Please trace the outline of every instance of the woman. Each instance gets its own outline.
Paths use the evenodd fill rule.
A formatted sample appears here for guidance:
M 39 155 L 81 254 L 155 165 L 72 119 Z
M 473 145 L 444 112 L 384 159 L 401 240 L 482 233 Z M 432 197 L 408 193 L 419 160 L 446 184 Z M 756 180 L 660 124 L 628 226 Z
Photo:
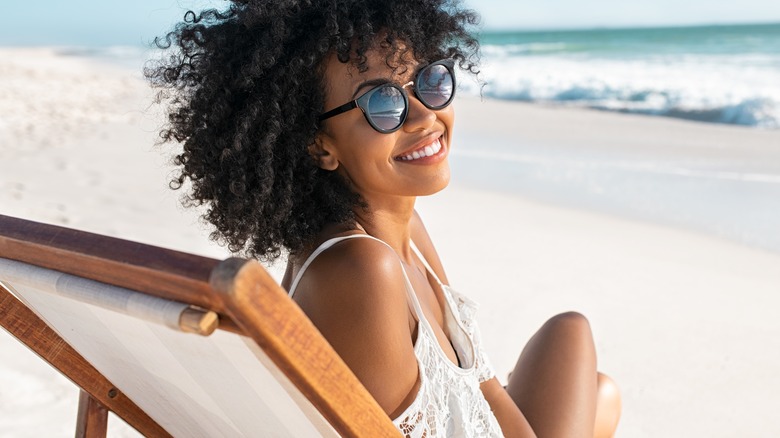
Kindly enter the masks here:
M 162 139 L 183 142 L 184 150 L 175 160 L 182 172 L 174 182 L 176 188 L 191 182 L 187 202 L 209 207 L 205 217 L 217 228 L 212 237 L 227 243 L 231 249 L 269 261 L 286 251 L 289 257 L 283 285 L 406 436 L 611 436 L 619 414 L 619 399 L 613 383 L 597 373 L 593 342 L 586 318 L 574 313 L 559 315 L 547 322 L 526 346 L 505 388 L 500 385 L 480 344 L 472 301 L 450 288 L 439 257 L 414 206 L 416 197 L 434 194 L 449 184 L 448 155 L 452 147 L 455 68 L 476 72 L 477 42 L 469 32 L 477 17 L 447 1 L 237 1 L 225 12 L 192 13 L 158 46 L 177 49 L 168 59 L 146 73 L 163 91 L 160 99 L 170 99 L 169 124 Z

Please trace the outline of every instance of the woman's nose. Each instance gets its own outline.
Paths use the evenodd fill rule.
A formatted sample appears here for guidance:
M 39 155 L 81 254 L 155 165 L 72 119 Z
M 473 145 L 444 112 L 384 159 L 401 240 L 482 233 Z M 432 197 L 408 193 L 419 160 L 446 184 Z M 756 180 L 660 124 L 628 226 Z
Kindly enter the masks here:
M 414 132 L 427 129 L 434 125 L 437 117 L 436 113 L 424 105 L 420 101 L 414 94 L 410 93 L 408 115 L 403 127 L 406 132 Z

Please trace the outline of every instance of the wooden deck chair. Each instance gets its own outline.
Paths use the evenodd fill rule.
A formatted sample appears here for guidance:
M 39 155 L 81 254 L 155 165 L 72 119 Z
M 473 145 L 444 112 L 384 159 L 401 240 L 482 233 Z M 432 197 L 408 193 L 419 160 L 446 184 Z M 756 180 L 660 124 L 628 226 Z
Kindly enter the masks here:
M 238 259 L 216 260 L 104 236 L 0 215 L 0 325 L 81 388 L 76 436 L 106 436 L 107 411 L 112 411 L 145 436 L 251 436 L 255 437 L 368 436 L 399 436 L 392 422 L 296 304 L 257 262 Z

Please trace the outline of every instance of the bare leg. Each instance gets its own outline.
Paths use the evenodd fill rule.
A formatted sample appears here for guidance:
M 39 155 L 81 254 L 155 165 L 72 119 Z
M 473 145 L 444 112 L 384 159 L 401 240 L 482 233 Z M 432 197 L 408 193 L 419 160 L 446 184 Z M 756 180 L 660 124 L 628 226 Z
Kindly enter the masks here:
M 598 389 L 595 425 L 593 434 L 595 438 L 612 438 L 615 433 L 621 413 L 622 405 L 620 392 L 614 381 L 608 376 L 598 372 Z
M 553 437 L 589 437 L 593 435 L 596 414 L 597 384 L 596 357 L 590 326 L 586 318 L 575 311 L 558 315 L 548 320 L 530 340 L 522 352 L 506 388 L 510 396 L 521 410 L 537 435 L 542 438 Z

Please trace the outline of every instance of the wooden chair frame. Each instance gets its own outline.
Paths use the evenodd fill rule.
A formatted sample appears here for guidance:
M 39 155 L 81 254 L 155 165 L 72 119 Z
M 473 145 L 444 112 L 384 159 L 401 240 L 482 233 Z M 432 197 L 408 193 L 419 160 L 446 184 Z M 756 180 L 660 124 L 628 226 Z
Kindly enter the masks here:
M 342 436 L 398 436 L 399 432 L 381 408 L 301 310 L 260 264 L 254 261 L 233 258 L 222 261 L 115 238 L 0 215 L 0 257 L 18 261 L 125 288 L 162 298 L 190 304 L 219 313 L 219 328 L 250 337 Z M 170 436 L 167 432 L 93 367 L 52 329 L 5 288 L 0 287 L 0 325 L 81 388 L 76 436 L 105 436 L 107 411 L 113 412 L 145 436 Z

